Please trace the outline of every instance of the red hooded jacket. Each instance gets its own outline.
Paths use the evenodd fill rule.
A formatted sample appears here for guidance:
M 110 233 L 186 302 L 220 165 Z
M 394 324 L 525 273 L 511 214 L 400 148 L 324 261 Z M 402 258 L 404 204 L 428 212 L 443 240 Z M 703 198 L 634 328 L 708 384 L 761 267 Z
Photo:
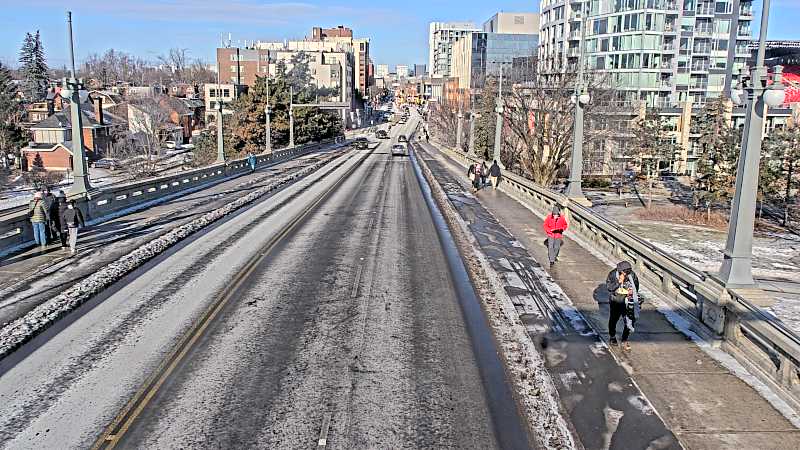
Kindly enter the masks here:
M 550 237 L 558 239 L 562 238 L 562 233 L 568 228 L 568 224 L 563 214 L 559 215 L 556 219 L 551 212 L 544 221 L 543 227 L 548 237 Z

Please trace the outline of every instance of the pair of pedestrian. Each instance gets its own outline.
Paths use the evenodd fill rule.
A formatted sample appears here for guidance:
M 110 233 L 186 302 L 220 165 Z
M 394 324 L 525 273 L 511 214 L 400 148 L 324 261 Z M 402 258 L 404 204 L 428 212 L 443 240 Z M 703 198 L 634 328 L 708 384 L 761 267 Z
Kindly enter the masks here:
M 632 265 L 627 261 L 622 261 L 617 264 L 616 268 L 610 271 L 605 284 L 609 294 L 609 318 L 608 327 L 611 345 L 618 345 L 616 328 L 619 320 L 623 318 L 623 330 L 621 338 L 623 349 L 627 351 L 632 350 L 628 338 L 633 331 L 640 314 L 640 308 L 643 301 L 639 294 L 639 281 L 637 276 L 633 271 Z

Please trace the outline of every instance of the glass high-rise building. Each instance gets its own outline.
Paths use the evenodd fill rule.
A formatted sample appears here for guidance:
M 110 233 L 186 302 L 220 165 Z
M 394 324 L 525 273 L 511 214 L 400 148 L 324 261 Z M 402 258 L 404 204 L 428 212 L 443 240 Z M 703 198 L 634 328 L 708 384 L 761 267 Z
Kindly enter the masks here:
M 752 0 L 540 0 L 540 15 L 539 65 L 542 71 L 574 70 L 579 63 L 589 70 L 608 73 L 608 83 L 620 90 L 623 98 L 630 101 L 643 100 L 648 106 L 667 107 L 690 101 L 695 105 L 702 105 L 706 99 L 726 93 L 749 56 L 747 45 L 751 40 Z

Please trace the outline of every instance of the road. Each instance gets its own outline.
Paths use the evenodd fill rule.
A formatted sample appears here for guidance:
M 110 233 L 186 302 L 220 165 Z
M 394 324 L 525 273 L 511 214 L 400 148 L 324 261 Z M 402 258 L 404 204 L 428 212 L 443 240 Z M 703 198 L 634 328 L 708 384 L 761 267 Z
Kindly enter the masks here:
M 104 431 L 112 435 L 103 445 L 114 444 L 121 448 L 313 448 L 326 433 L 327 448 L 497 448 L 494 425 L 447 262 L 409 159 L 389 155 L 389 142 L 384 140 L 376 150 L 348 152 L 334 163 L 217 226 L 150 265 L 105 298 L 78 311 L 74 320 L 57 334 L 32 341 L 26 359 L 0 362 L 0 445 L 7 448 L 90 448 Z M 392 134 L 411 132 L 413 122 Z M 133 398 L 136 409 L 124 409 Z

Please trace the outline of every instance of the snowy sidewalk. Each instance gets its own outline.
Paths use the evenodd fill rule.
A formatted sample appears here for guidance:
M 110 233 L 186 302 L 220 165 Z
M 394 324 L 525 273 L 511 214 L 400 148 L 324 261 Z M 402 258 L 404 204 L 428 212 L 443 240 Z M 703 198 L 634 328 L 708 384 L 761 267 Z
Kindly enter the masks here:
M 646 303 L 636 330 L 631 339 L 633 350 L 625 354 L 616 346 L 609 351 L 597 334 L 607 343 L 608 299 L 603 285 L 610 266 L 567 236 L 557 265 L 549 272 L 542 268 L 547 262 L 547 250 L 541 225 L 542 219 L 503 192 L 484 189 L 475 196 L 470 194 L 463 166 L 426 144 L 417 157 L 424 159 L 462 217 L 468 222 L 481 250 L 506 282 L 509 295 L 518 297 L 518 309 L 532 336 L 543 344 L 542 349 L 561 397 L 562 406 L 572 421 L 577 436 L 586 449 L 676 448 L 675 436 L 684 448 L 697 449 L 757 448 L 762 449 L 800 448 L 800 431 L 754 389 L 677 330 L 652 303 Z M 563 330 L 544 334 L 539 315 L 523 298 L 528 293 L 538 296 L 538 304 L 556 306 L 555 320 L 563 324 Z M 675 435 L 662 432 L 664 425 Z

